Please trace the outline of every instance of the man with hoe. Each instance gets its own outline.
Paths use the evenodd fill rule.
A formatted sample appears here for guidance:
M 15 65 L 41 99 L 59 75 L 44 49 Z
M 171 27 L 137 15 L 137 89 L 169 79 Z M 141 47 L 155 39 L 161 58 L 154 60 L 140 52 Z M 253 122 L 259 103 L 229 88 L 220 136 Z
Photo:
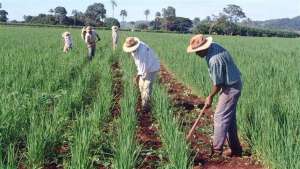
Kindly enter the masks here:
M 187 53 L 195 53 L 206 61 L 208 66 L 209 73 L 212 83 L 212 88 L 210 93 L 205 102 L 205 108 L 211 106 L 214 97 L 219 93 L 219 99 L 216 108 L 214 116 L 214 129 L 212 149 L 212 156 L 221 156 L 222 152 L 225 156 L 242 156 L 242 150 L 237 133 L 236 114 L 236 109 L 239 98 L 241 94 L 242 87 L 241 74 L 238 68 L 235 64 L 229 52 L 217 43 L 212 42 L 212 37 L 205 37 L 201 34 L 195 36 L 191 38 L 190 43 L 187 49 Z M 223 152 L 223 147 L 226 138 L 230 149 Z
M 148 45 L 141 41 L 136 37 L 128 37 L 125 42 L 123 46 L 123 50 L 127 53 L 131 53 L 131 57 L 132 56 L 137 67 L 138 72 L 136 77 L 136 81 L 139 86 L 142 102 L 142 107 L 143 111 L 149 111 L 150 105 L 149 106 L 150 97 L 152 90 L 152 86 L 155 79 L 155 77 L 160 68 L 160 63 L 157 56 L 153 50 Z

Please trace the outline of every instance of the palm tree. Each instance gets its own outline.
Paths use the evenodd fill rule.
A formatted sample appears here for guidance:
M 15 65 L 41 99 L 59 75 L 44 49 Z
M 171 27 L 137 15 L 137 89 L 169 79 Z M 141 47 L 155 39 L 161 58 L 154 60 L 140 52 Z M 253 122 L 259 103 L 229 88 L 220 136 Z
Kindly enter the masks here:
M 160 12 L 156 12 L 155 16 L 157 17 L 155 18 L 160 18 L 161 17 L 161 13 Z
M 74 25 L 76 25 L 76 23 L 79 13 L 79 11 L 75 9 L 76 10 L 72 10 L 72 14 L 74 17 Z
M 112 16 L 114 19 L 114 10 L 116 6 L 117 8 L 117 4 L 115 0 L 111 0 L 112 8 L 113 13 Z
M 127 12 L 124 8 L 122 11 L 121 9 L 120 16 L 122 16 L 123 21 L 123 23 L 126 16 L 127 18 Z
M 144 14 L 146 17 L 146 21 L 148 21 L 148 15 L 150 14 L 150 10 L 148 9 L 147 8 L 144 12 Z

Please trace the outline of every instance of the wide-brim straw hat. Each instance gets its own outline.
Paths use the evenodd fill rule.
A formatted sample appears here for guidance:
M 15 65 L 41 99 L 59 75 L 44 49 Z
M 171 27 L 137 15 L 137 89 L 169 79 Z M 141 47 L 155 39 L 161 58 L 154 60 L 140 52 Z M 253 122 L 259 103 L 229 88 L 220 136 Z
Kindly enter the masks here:
M 64 37 L 72 34 L 69 32 L 65 32 L 61 35 Z
M 90 31 L 94 29 L 90 26 L 87 26 L 85 30 L 88 31 Z
M 187 49 L 187 52 L 190 53 L 201 51 L 205 50 L 209 48 L 213 40 L 213 38 L 211 37 L 205 37 L 204 35 L 200 34 L 198 34 L 191 38 L 189 45 Z
M 135 37 L 128 37 L 127 39 L 126 37 L 125 43 L 123 45 L 123 51 L 127 53 L 130 53 L 136 50 L 137 50 L 137 49 L 139 46 L 141 42 L 140 42 L 139 38 Z
M 118 26 L 112 26 L 112 28 L 110 29 L 114 30 L 118 30 L 119 29 Z

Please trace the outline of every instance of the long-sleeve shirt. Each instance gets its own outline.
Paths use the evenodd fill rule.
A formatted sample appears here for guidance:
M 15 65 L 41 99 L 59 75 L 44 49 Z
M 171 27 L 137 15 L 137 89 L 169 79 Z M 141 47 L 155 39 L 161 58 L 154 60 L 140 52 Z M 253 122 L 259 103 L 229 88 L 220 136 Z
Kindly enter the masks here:
M 214 85 L 230 86 L 240 81 L 241 79 L 241 74 L 239 70 L 235 64 L 231 56 L 228 51 L 221 46 L 216 43 L 212 43 L 205 58 L 207 62 L 209 74 L 212 81 Z
M 142 75 L 140 76 L 145 77 L 147 73 L 149 73 L 159 71 L 160 67 L 160 62 L 157 56 L 153 50 L 147 45 L 143 42 L 141 42 L 138 48 L 135 52 L 132 53 L 132 56 L 137 67 L 138 75 Z
M 112 40 L 114 44 L 117 44 L 118 43 L 119 35 L 118 31 L 112 31 Z

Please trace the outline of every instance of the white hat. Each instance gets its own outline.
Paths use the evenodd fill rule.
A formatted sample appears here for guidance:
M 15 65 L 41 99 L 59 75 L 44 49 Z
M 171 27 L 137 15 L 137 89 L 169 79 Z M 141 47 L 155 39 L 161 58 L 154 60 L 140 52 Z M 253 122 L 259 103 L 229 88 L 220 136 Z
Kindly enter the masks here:
M 112 26 L 112 28 L 110 29 L 114 30 L 118 30 L 119 29 L 118 26 Z
M 123 51 L 127 53 L 130 53 L 134 51 L 139 47 L 140 43 L 140 42 L 139 38 L 135 37 L 127 37 L 123 45 Z

